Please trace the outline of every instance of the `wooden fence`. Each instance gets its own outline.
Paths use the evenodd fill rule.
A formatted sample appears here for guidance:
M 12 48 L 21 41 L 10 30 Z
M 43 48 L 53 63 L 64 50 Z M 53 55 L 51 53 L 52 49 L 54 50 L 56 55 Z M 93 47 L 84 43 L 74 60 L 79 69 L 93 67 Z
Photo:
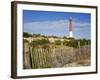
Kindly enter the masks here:
M 78 48 L 66 47 L 57 47 L 59 48 L 51 47 L 44 48 L 42 47 L 36 48 L 32 47 L 28 44 L 25 43 L 24 45 L 23 62 L 24 60 L 23 68 L 25 69 L 36 68 L 34 69 L 43 68 L 51 68 L 58 67 L 62 67 L 67 64 L 72 63 L 76 61 L 82 60 L 85 59 L 90 58 L 91 55 L 89 54 L 91 53 L 90 50 L 90 45 L 80 46 L 80 44 Z

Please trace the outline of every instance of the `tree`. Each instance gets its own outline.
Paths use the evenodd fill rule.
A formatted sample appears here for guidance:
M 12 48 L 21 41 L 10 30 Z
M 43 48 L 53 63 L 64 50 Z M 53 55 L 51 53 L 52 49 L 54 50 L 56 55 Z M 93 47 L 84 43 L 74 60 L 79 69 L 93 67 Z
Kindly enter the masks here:
M 23 37 L 31 37 L 32 35 L 26 32 L 23 32 Z

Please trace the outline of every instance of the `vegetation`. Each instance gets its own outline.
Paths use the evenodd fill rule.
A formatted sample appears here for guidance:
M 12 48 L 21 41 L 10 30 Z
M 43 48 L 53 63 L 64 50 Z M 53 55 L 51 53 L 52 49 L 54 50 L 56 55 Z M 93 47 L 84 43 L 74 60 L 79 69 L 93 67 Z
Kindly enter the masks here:
M 24 31 L 23 36 L 27 38 L 28 37 L 36 37 L 34 38 L 39 37 L 44 37 L 44 39 L 38 40 L 38 39 L 34 41 L 32 41 L 32 45 L 38 45 L 51 44 L 55 44 L 55 46 L 58 45 L 56 46 L 61 45 L 61 41 L 62 42 L 64 46 L 75 47 L 73 48 L 78 48 L 78 45 L 82 46 L 87 45 L 88 45 L 92 42 L 90 40 L 82 39 L 68 38 L 64 36 L 64 37 L 51 36 L 47 36 L 39 34 L 30 34 L 26 32 L 25 33 Z M 54 43 L 50 43 L 50 41 L 46 38 L 61 38 L 65 40 L 63 41 L 59 40 L 55 40 L 55 42 Z M 27 42 L 29 41 L 25 40 L 23 41 Z
M 38 40 L 32 41 L 32 45 L 40 45 L 49 44 L 50 43 L 49 40 L 45 39 L 40 39 L 42 40 Z
M 35 69 L 42 68 L 52 68 L 56 67 L 73 66 L 82 65 L 80 66 L 89 65 L 90 65 L 89 61 L 90 59 L 90 52 L 91 48 L 90 46 L 91 42 L 90 40 L 82 39 L 68 38 L 64 36 L 64 37 L 51 36 L 47 36 L 39 34 L 31 34 L 24 32 L 23 35 L 26 38 L 30 37 L 37 38 L 35 37 L 39 37 L 41 38 L 34 39 L 31 43 L 27 45 L 28 41 L 29 40 L 25 39 L 22 41 L 26 42 L 24 46 L 25 46 L 24 49 L 25 47 L 24 56 L 25 59 L 24 64 L 24 68 L 26 69 L 30 68 L 34 69 L 35 67 Z M 50 38 L 55 38 L 57 39 L 53 42 L 50 42 L 48 38 L 52 37 Z M 25 66 L 29 66 L 29 63 L 31 67 L 27 67 Z M 77 63 L 77 65 L 76 65 L 72 63 Z M 62 39 L 64 40 L 59 40 Z M 31 44 L 32 46 L 29 45 Z M 27 63 L 26 61 L 27 59 Z M 28 53 L 30 54 L 27 54 Z M 70 64 L 72 65 L 69 65 Z
M 55 45 L 61 45 L 61 41 L 60 40 L 56 40 L 55 43 Z
M 72 40 L 68 42 L 67 41 L 66 46 L 77 48 L 78 46 L 78 41 L 76 40 Z
M 25 38 L 30 37 L 32 36 L 32 35 L 26 32 L 23 32 L 23 37 L 27 37 Z
M 73 39 L 68 40 L 70 41 L 65 41 L 64 39 L 63 44 L 64 45 L 71 47 L 78 48 L 79 44 L 80 46 L 89 45 L 90 44 L 90 40 L 83 39 L 77 40 L 76 41 L 73 37 Z
M 23 39 L 23 41 L 27 43 L 28 41 L 29 40 Z

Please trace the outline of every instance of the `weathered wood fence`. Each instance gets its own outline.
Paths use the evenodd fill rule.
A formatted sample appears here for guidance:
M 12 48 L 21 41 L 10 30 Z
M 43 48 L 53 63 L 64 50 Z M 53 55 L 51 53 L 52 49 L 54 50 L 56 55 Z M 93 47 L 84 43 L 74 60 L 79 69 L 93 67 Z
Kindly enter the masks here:
M 35 69 L 40 68 L 49 68 L 58 67 L 62 67 L 67 64 L 83 59 L 85 59 L 89 57 L 90 57 L 90 45 L 81 46 L 80 48 L 80 43 L 78 48 L 66 47 L 57 47 L 59 48 L 52 47 L 42 48 L 44 47 L 36 48 L 32 47 L 27 43 L 25 43 L 24 46 L 24 55 L 23 53 L 24 57 L 23 60 L 24 62 L 23 67 L 24 65 L 24 69 L 28 69 L 35 68 Z

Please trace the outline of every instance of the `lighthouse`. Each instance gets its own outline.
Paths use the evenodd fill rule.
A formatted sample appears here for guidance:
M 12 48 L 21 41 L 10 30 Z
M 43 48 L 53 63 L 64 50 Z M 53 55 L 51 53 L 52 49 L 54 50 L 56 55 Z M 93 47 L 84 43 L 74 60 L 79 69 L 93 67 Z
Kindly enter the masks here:
M 72 17 L 70 15 L 69 24 L 69 37 L 73 37 L 72 26 Z

